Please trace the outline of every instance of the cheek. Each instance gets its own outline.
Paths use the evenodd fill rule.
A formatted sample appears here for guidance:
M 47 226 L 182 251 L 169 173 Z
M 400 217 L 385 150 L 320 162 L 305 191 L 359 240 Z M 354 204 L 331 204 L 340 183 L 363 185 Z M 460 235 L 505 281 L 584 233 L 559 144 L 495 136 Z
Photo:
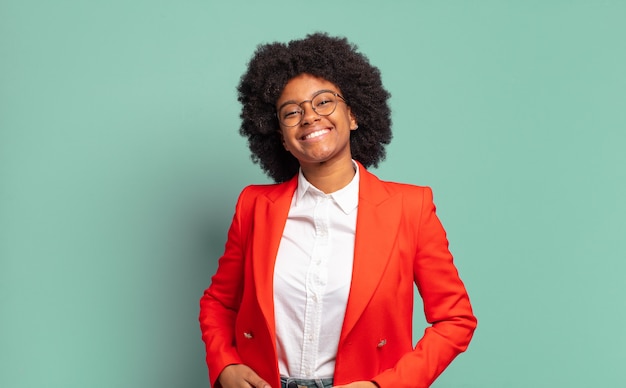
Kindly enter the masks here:
M 343 122 L 351 129 L 355 127 L 357 123 L 356 124 L 356 120 L 352 114 L 349 110 L 345 110 L 347 111 L 344 111 L 339 119 Z

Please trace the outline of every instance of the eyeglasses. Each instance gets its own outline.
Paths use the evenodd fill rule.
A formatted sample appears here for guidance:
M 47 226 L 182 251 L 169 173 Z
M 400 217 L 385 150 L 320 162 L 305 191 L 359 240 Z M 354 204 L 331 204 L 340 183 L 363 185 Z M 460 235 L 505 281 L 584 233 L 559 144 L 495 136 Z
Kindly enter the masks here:
M 277 116 L 281 124 L 287 127 L 292 127 L 300 124 L 304 116 L 304 109 L 302 105 L 307 102 L 310 102 L 312 108 L 315 113 L 321 116 L 326 116 L 330 115 L 335 111 L 339 98 L 345 102 L 345 98 L 335 92 L 328 90 L 322 90 L 315 93 L 311 99 L 303 101 L 298 104 L 293 102 L 284 104 L 278 108 Z

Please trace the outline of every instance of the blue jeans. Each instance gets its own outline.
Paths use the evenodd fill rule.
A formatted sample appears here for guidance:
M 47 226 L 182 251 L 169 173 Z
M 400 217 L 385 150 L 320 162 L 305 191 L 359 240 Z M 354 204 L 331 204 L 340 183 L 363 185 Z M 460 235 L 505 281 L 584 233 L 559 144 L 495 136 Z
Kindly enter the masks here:
M 333 378 L 317 379 L 301 379 L 282 376 L 280 377 L 281 383 L 281 388 L 331 388 L 333 385 Z M 295 387 L 294 384 L 289 383 L 295 383 Z

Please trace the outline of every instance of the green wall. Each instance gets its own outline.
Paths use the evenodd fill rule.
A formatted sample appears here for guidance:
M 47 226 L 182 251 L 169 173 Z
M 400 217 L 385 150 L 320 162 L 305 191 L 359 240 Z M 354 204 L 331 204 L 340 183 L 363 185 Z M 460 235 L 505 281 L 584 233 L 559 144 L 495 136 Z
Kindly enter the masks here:
M 392 97 L 394 139 L 377 174 L 384 179 L 432 186 L 441 218 L 448 231 L 451 247 L 480 321 L 474 341 L 437 382 L 434 387 L 626 387 L 626 245 L 626 1 L 324 1 L 314 2 L 264 1 L 57 1 L 1 0 L 0 5 L 0 388 L 208 387 L 197 318 L 198 300 L 216 267 L 238 192 L 245 184 L 269 181 L 250 161 L 244 139 L 237 134 L 239 108 L 234 89 L 257 43 L 296 38 L 317 30 L 350 37 L 380 69 Z M 421 333 L 424 319 L 418 318 L 414 331 Z

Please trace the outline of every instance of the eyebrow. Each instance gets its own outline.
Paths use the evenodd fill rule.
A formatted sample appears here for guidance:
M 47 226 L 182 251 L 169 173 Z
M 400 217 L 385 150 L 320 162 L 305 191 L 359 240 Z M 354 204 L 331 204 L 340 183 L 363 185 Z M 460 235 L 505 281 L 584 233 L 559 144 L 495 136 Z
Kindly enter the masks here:
M 324 92 L 336 93 L 339 94 L 339 92 L 327 89 L 323 89 L 315 92 L 311 95 L 311 99 L 301 101 L 300 104 L 303 102 L 310 101 L 316 96 Z M 289 104 L 295 104 L 299 105 L 298 101 L 292 100 L 288 100 L 281 104 L 277 109 L 279 112 L 281 108 Z

